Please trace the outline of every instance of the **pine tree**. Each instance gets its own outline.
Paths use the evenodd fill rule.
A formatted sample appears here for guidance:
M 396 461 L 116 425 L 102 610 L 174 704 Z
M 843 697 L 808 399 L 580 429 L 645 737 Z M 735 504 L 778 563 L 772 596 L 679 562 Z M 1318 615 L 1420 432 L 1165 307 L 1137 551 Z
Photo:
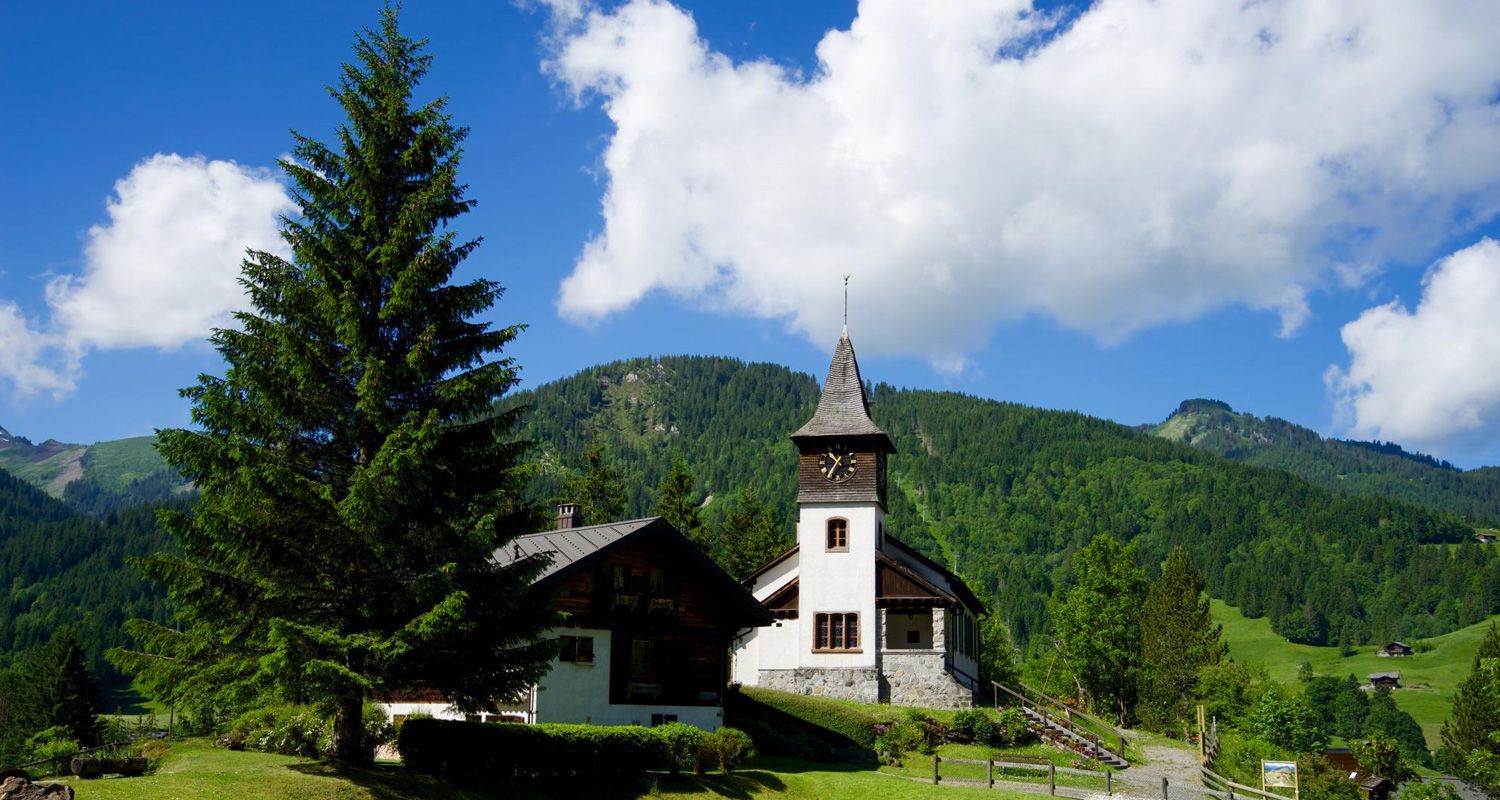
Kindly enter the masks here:
M 691 498 L 696 480 L 681 459 L 674 459 L 670 469 L 658 486 L 655 513 L 707 553 L 712 553 L 712 543 L 700 514 L 700 505 Z
M 33 727 L 37 730 L 54 727 L 67 728 L 70 738 L 86 746 L 97 744 L 101 695 L 99 683 L 88 663 L 74 631 L 69 625 L 57 630 L 30 665 L 27 676 Z
M 577 504 L 585 525 L 596 525 L 619 521 L 624 517 L 627 502 L 622 474 L 608 463 L 606 449 L 596 437 L 583 452 L 578 469 L 564 480 L 565 501 Z
M 1015 649 L 1008 629 L 1000 615 L 990 608 L 986 615 L 980 622 L 980 637 L 979 668 L 981 684 L 987 686 L 991 680 L 1012 687 L 1018 679 Z
M 1209 600 L 1204 592 L 1204 578 L 1183 548 L 1177 547 L 1169 555 L 1162 572 L 1147 594 L 1141 617 L 1140 717 L 1148 725 L 1161 730 L 1188 718 L 1198 674 L 1202 667 L 1218 663 L 1227 651 L 1221 639 L 1222 627 L 1212 622 Z
M 1500 743 L 1495 737 L 1500 736 L 1500 686 L 1491 686 L 1482 666 L 1486 659 L 1500 659 L 1500 626 L 1491 622 L 1488 632 L 1480 644 L 1473 660 L 1471 672 L 1454 694 L 1451 712 L 1441 731 L 1443 747 L 1450 763 L 1449 768 L 1460 777 L 1474 777 L 1468 763 L 1467 753 L 1488 753 L 1500 758 Z
M 1054 631 L 1063 644 L 1063 652 L 1082 685 L 1099 710 L 1115 713 L 1122 724 L 1128 721 L 1136 700 L 1139 677 L 1141 637 L 1141 611 L 1148 589 L 1143 570 L 1135 563 L 1137 542 L 1126 546 L 1108 534 L 1097 536 L 1073 557 L 1073 567 L 1078 585 L 1058 595 L 1053 604 Z
M 776 509 L 766 504 L 753 487 L 744 487 L 737 492 L 733 505 L 722 524 L 719 539 L 720 547 L 715 560 L 731 575 L 737 577 L 744 576 L 786 549 L 789 543 L 781 534 L 781 519 Z
M 347 114 L 336 149 L 295 133 L 294 157 L 280 164 L 294 184 L 301 215 L 281 221 L 291 260 L 252 250 L 242 267 L 250 308 L 210 338 L 228 366 L 223 378 L 206 376 L 182 394 L 192 401 L 195 430 L 162 430 L 160 450 L 202 493 L 192 512 L 162 514 L 183 549 L 181 558 L 159 554 L 141 563 L 147 574 L 166 583 L 188 627 L 184 633 L 138 621 L 130 629 L 150 653 L 114 651 L 111 657 L 162 695 L 224 707 L 266 698 L 316 703 L 333 717 L 333 761 L 367 763 L 373 755 L 361 742 L 361 705 L 375 690 L 414 685 L 440 689 L 459 709 L 480 710 L 520 691 L 543 675 L 555 645 L 537 638 L 554 621 L 530 586 L 545 560 L 507 557 L 505 544 L 540 524 L 535 508 L 520 504 L 517 466 L 526 446 L 508 440 L 520 411 L 493 415 L 490 409 L 518 381 L 516 364 L 498 354 L 521 330 L 476 321 L 503 293 L 493 281 L 449 284 L 455 269 L 480 243 L 459 240 L 448 224 L 473 207 L 456 175 L 467 130 L 453 126 L 445 97 L 414 107 L 412 93 L 432 63 L 424 44 L 401 35 L 395 10 L 387 7 L 377 29 L 363 31 L 332 95 Z

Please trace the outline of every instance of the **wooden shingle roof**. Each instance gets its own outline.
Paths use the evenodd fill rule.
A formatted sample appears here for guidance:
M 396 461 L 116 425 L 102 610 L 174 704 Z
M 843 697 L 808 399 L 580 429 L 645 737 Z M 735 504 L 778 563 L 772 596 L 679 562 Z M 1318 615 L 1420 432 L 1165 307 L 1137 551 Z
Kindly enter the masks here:
M 895 452 L 888 435 L 874 423 L 869 414 L 869 406 L 851 341 L 846 330 L 837 345 L 816 411 L 812 419 L 791 435 L 793 439 L 820 437 L 876 437 L 888 452 Z

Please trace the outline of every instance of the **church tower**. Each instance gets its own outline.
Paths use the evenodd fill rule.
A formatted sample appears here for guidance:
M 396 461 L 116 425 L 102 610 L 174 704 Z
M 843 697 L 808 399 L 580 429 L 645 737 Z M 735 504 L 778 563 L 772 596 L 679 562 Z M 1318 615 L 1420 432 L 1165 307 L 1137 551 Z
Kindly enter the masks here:
M 839 339 L 814 417 L 790 437 L 799 449 L 798 538 L 800 569 L 800 621 L 809 656 L 808 666 L 843 671 L 858 684 L 870 680 L 869 688 L 856 694 L 875 693 L 874 674 L 880 649 L 876 591 L 876 553 L 884 549 L 888 457 L 895 449 L 889 436 L 873 422 L 853 347 L 846 330 Z

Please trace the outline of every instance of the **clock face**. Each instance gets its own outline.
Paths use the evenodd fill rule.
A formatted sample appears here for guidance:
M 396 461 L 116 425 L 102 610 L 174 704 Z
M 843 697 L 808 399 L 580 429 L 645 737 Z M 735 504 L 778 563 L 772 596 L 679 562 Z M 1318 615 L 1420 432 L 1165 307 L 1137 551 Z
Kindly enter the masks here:
M 831 445 L 819 457 L 819 469 L 824 478 L 837 483 L 846 481 L 854 475 L 857 469 L 857 462 L 856 457 L 846 445 Z

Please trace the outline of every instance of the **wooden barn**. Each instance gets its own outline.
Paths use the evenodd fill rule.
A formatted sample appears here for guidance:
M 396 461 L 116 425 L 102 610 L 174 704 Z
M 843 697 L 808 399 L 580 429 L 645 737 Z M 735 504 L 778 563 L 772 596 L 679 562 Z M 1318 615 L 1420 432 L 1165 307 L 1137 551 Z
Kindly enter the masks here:
M 1400 688 L 1400 672 L 1384 672 L 1382 673 L 1373 673 L 1368 676 L 1371 688 L 1387 687 L 1391 689 L 1395 689 Z

